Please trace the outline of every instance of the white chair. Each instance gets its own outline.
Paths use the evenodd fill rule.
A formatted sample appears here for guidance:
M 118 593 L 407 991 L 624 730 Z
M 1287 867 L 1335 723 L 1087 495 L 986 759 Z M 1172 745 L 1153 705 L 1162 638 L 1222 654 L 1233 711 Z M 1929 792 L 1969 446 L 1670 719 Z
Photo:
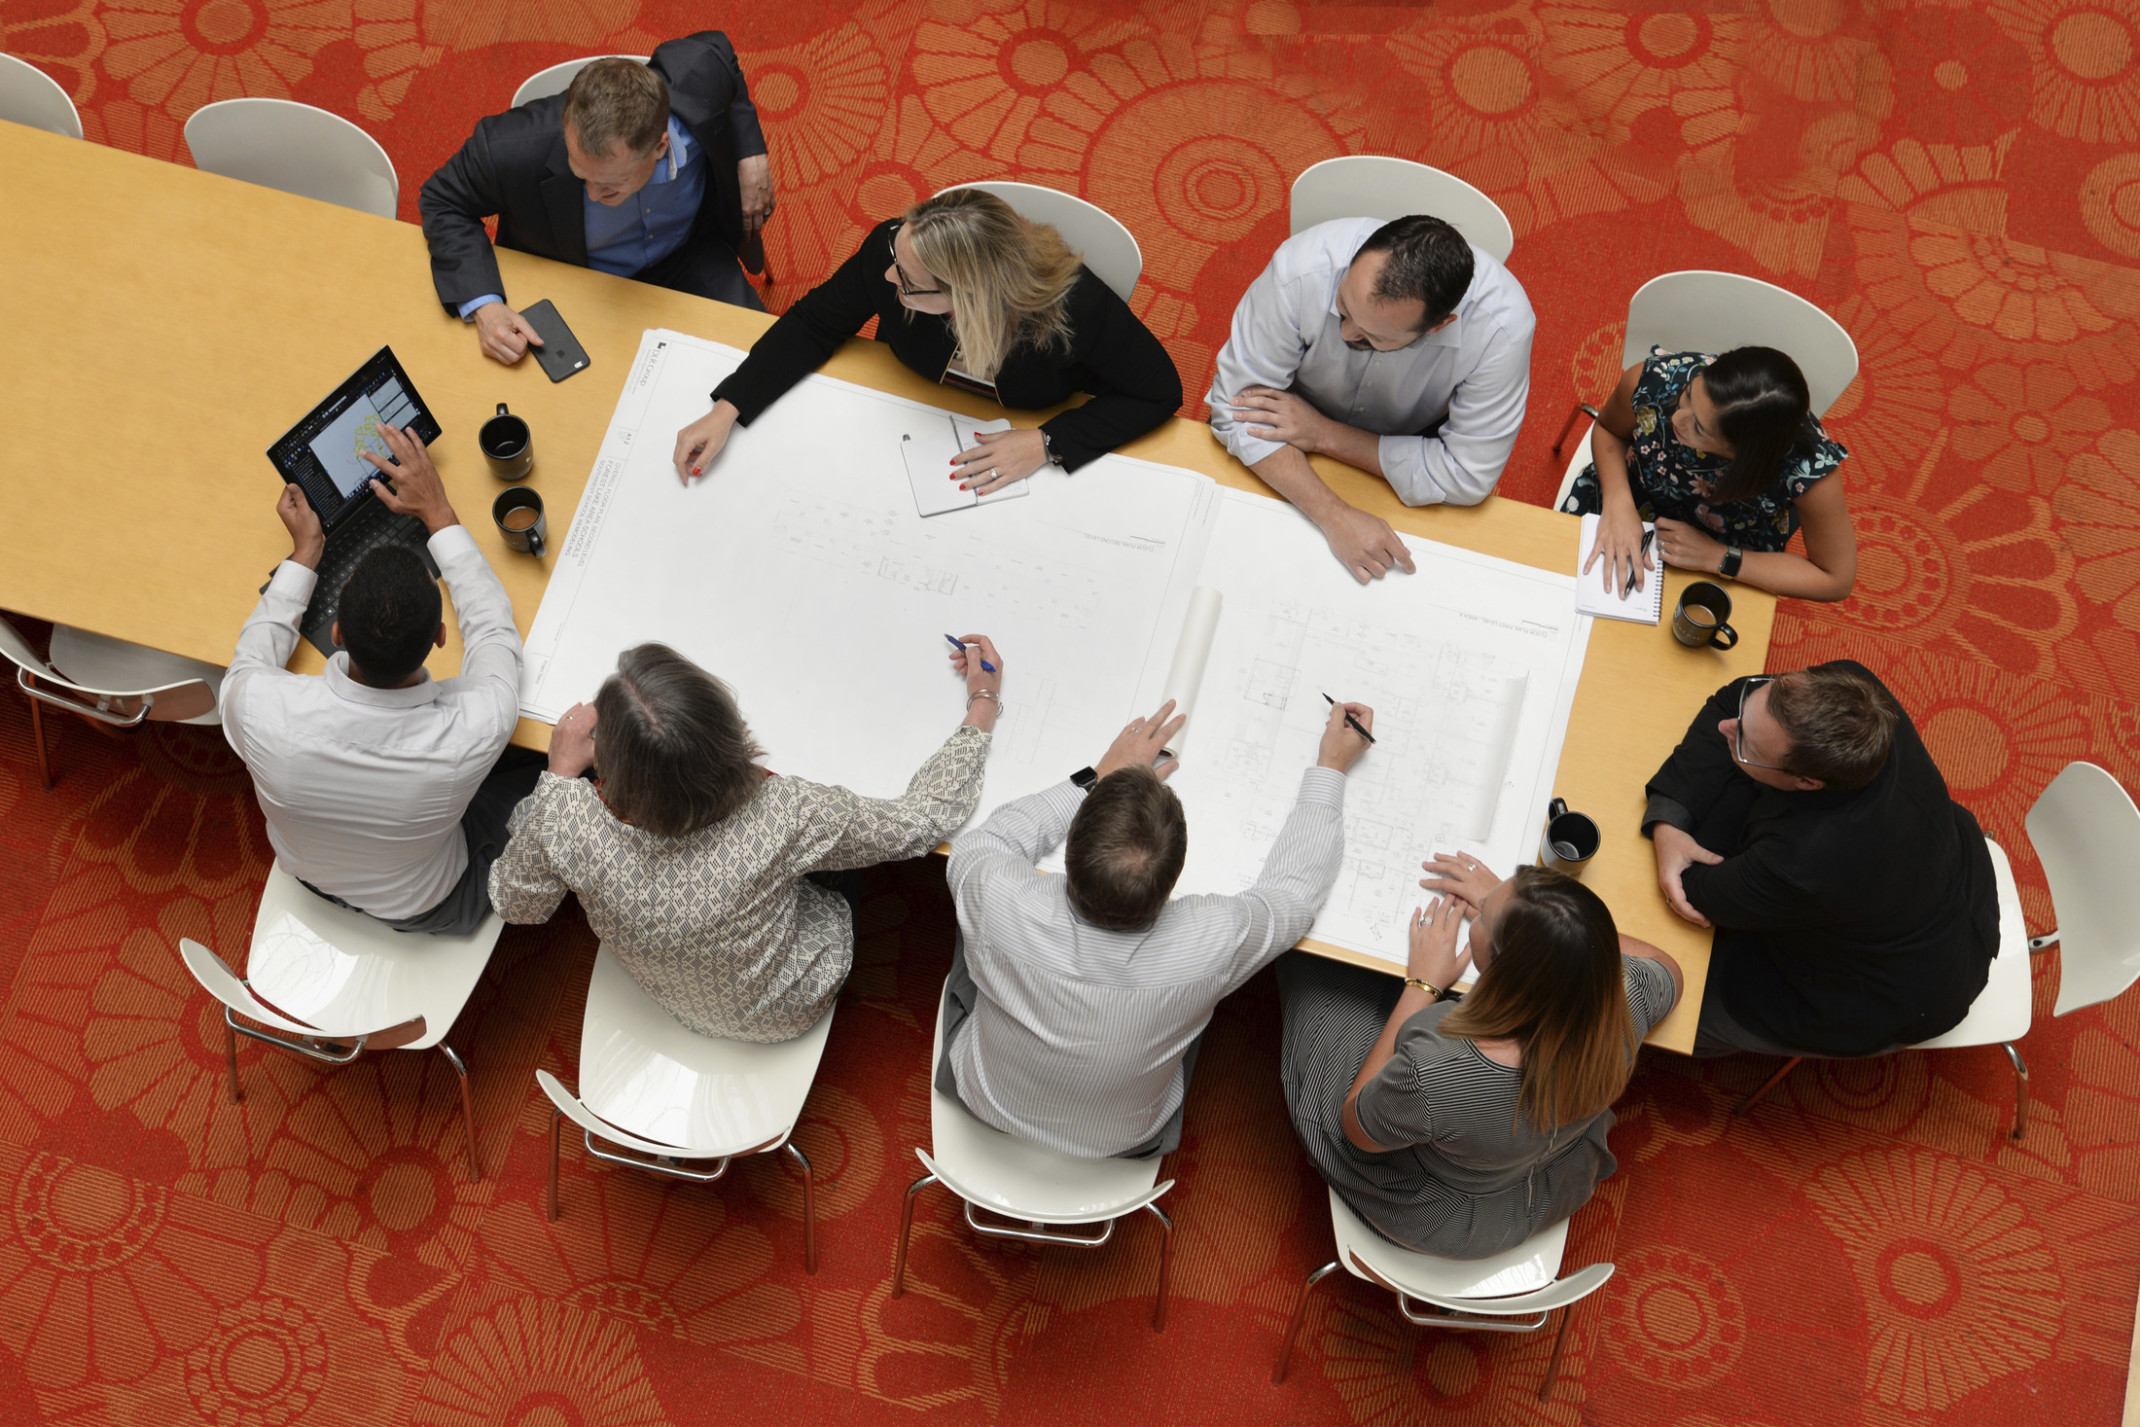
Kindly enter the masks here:
M 1773 284 L 1738 274 L 1693 269 L 1660 275 L 1641 286 L 1630 300 L 1621 369 L 1647 357 L 1655 345 L 1668 352 L 1693 351 L 1717 353 L 1748 345 L 1773 347 L 1793 357 L 1807 381 L 1812 415 L 1823 416 L 1856 376 L 1860 360 L 1854 343 L 1842 325 L 1812 303 Z M 1591 460 L 1590 437 L 1587 430 L 1568 465 L 1553 506 L 1562 509 L 1577 476 Z M 1565 421 L 1551 449 L 1559 457 L 1579 416 L 1587 413 L 1594 424 L 1599 414 L 1589 403 L 1578 403 Z
M 2030 939 L 2007 854 L 1987 838 L 1997 881 L 2001 943 L 1986 984 L 1959 1026 L 1909 1049 L 1934 1050 L 2000 1044 L 2016 1071 L 2016 1110 L 2010 1140 L 2019 1141 L 2026 1134 L 2029 1070 L 2015 1045 L 2033 1024 L 2029 956 L 2060 946 L 2062 979 L 2053 1017 L 2104 1002 L 2126 991 L 2140 975 L 2140 886 L 2133 873 L 2140 865 L 2140 811 L 2116 779 L 2095 764 L 2070 763 L 2036 800 L 2025 818 L 2027 833 L 2044 868 L 2062 926 Z M 1795 1056 L 1733 1109 L 1742 1116 L 1803 1059 Z
M 270 871 L 256 915 L 246 977 L 240 978 L 210 949 L 191 939 L 180 940 L 181 957 L 197 981 L 224 1006 L 230 1101 L 242 1099 L 236 1060 L 236 1035 L 243 1035 L 329 1065 L 346 1064 L 367 1050 L 439 1048 L 459 1078 L 471 1181 L 481 1180 L 467 1066 L 445 1039 L 481 976 L 504 925 L 494 912 L 473 935 L 455 937 L 398 932 L 360 913 L 338 907 L 306 889 L 277 862 Z M 240 1024 L 241 1015 L 260 1026 Z
M 0 654 L 17 667 L 16 683 L 31 702 L 34 741 L 44 788 L 51 789 L 53 781 L 40 710 L 45 703 L 111 727 L 132 727 L 147 721 L 219 724 L 218 697 L 224 669 L 61 626 L 53 628 L 50 663 L 40 658 L 15 626 L 0 617 Z
M 935 196 L 967 188 L 988 192 L 1004 201 L 1028 221 L 1052 225 L 1095 275 L 1127 303 L 1142 273 L 1141 248 L 1125 225 L 1101 208 L 1081 198 L 1044 186 L 1012 181 L 985 181 L 953 185 Z
M 535 100 L 563 93 L 582 68 L 601 58 L 624 58 L 646 65 L 651 57 L 647 55 L 597 55 L 568 60 L 548 67 L 535 73 L 522 82 L 512 97 L 511 106 L 516 108 Z
M 929 1065 L 932 1153 L 915 1149 L 927 1172 L 906 1191 L 896 1251 L 891 1298 L 901 1297 L 916 1197 L 923 1188 L 938 1181 L 964 1201 L 966 1222 L 978 1234 L 1030 1243 L 1096 1248 L 1110 1241 L 1117 1220 L 1144 1208 L 1156 1218 L 1163 1232 L 1153 1330 L 1165 1330 L 1173 1224 L 1156 1202 L 1176 1181 L 1157 1182 L 1161 1159 L 1087 1159 L 1054 1152 L 1011 1137 L 979 1122 L 957 1100 L 934 1087 L 934 1070 L 942 1058 L 943 1020 L 941 1000 Z M 1097 1236 L 1050 1233 L 1049 1226 L 1106 1225 Z M 1024 1227 L 983 1222 L 975 1210 L 1023 1223 Z
M 205 171 L 389 218 L 398 214 L 399 179 L 385 150 L 365 130 L 333 113 L 293 101 L 248 97 L 211 103 L 195 111 L 185 124 L 184 138 L 197 166 Z
M 65 89 L 40 69 L 16 57 L 0 53 L 0 119 L 76 139 L 83 139 L 84 130 L 78 113 Z
M 586 1152 L 595 1158 L 697 1183 L 718 1181 L 736 1158 L 785 1150 L 801 1171 L 804 1194 L 805 1267 L 812 1274 L 818 1270 L 814 1228 L 814 1179 L 810 1162 L 791 1138 L 817 1073 L 834 1015 L 830 1007 L 806 1033 L 785 1043 L 761 1044 L 698 1035 L 682 1026 L 643 990 L 624 967 L 602 946 L 590 978 L 581 1039 L 579 1097 L 545 1070 L 537 1070 L 537 1082 L 553 1103 L 548 1216 L 558 1218 L 558 1154 L 562 1119 L 569 1118 L 582 1129 Z M 686 1169 L 684 1161 L 717 1160 L 709 1170 Z M 633 1153 L 621 1155 L 597 1146 L 598 1137 Z
M 1341 1265 L 1352 1275 L 1396 1293 L 1399 1313 L 1412 1325 L 1525 1334 L 1543 1326 L 1554 1309 L 1564 1310 L 1539 1398 L 1545 1400 L 1556 1380 L 1573 1305 L 1601 1287 L 1616 1272 L 1614 1263 L 1592 1264 L 1564 1278 L 1559 1277 L 1569 1227 L 1564 1219 L 1511 1250 L 1484 1260 L 1464 1261 L 1438 1258 L 1402 1249 L 1378 1235 L 1332 1190 L 1329 1197 L 1337 1257 L 1309 1274 L 1298 1295 L 1272 1377 L 1274 1386 L 1283 1382 L 1312 1289 Z M 1445 1311 L 1438 1313 L 1414 1311 L 1412 1299 Z
M 1454 175 L 1413 161 L 1378 155 L 1348 155 L 1321 161 L 1309 167 L 1293 182 L 1290 199 L 1290 229 L 1294 235 L 1318 224 L 1344 218 L 1371 217 L 1389 220 L 1417 213 L 1437 217 L 1453 226 L 1468 241 L 1505 264 L 1513 248 L 1513 227 L 1502 209 L 1481 190 Z

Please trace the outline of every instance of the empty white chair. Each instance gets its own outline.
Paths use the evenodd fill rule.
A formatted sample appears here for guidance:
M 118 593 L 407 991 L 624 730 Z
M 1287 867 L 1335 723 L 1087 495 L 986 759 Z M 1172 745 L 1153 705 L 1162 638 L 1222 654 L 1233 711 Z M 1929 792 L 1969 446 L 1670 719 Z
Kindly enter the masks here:
M 11 55 L 0 54 L 0 120 L 17 123 L 76 139 L 84 138 L 84 130 L 78 113 L 65 89 L 37 67 Z
M 270 871 L 256 916 L 246 976 L 240 979 L 210 948 L 190 939 L 181 939 L 181 957 L 198 983 L 225 1006 L 227 1065 L 232 1103 L 242 1098 L 236 1063 L 236 1035 L 243 1035 L 329 1065 L 346 1064 L 367 1050 L 439 1048 L 459 1078 L 471 1180 L 481 1179 L 467 1067 L 445 1038 L 483 973 L 504 924 L 494 912 L 473 935 L 459 937 L 398 932 L 365 915 L 337 906 L 310 892 L 276 862 Z M 260 1025 L 239 1024 L 240 1015 Z
M 1854 342 L 1840 324 L 1814 304 L 1771 283 L 1738 274 L 1701 270 L 1664 273 L 1641 286 L 1630 301 L 1621 369 L 1647 357 L 1655 346 L 1669 352 L 1694 351 L 1717 353 L 1748 345 L 1772 347 L 1792 357 L 1807 381 L 1812 415 L 1823 416 L 1855 377 L 1860 363 Z M 1565 472 L 1554 505 L 1563 507 L 1575 480 L 1592 459 L 1587 429 Z M 1559 456 L 1578 417 L 1587 413 L 1595 423 L 1598 411 L 1587 403 L 1578 403 L 1565 421 L 1551 449 Z
M 298 102 L 268 98 L 240 98 L 211 103 L 194 112 L 185 124 L 185 142 L 201 170 L 393 219 L 398 209 L 399 179 L 385 150 L 364 130 L 338 115 Z
M 1009 181 L 985 181 L 950 186 L 935 196 L 969 187 L 987 192 L 1002 200 L 1029 221 L 1053 226 L 1094 275 L 1127 303 L 1141 275 L 1142 259 L 1140 246 L 1125 225 L 1101 208 L 1081 198 L 1045 186 Z
M 50 662 L 40 658 L 14 625 L 0 618 L 0 654 L 17 667 L 16 684 L 31 701 L 34 741 L 44 787 L 50 790 L 53 780 L 42 722 L 41 706 L 48 704 L 113 727 L 132 727 L 146 721 L 219 724 L 217 702 L 224 669 L 57 625 L 52 633 Z
M 1910 1049 L 1930 1050 L 2001 1044 L 2016 1073 L 2016 1112 L 2010 1138 L 2019 1141 L 2027 1130 L 2028 1070 L 2015 1044 L 2030 1029 L 2033 1011 L 2029 956 L 2060 947 L 2061 988 L 2052 1014 L 2062 1016 L 2120 995 L 2140 977 L 2140 883 L 2133 874 L 2140 865 L 2140 809 L 2112 775 L 2091 763 L 2070 763 L 2036 800 L 2026 817 L 2026 830 L 2050 885 L 2060 928 L 2029 939 L 2009 860 L 2001 848 L 1987 839 L 1997 879 L 2001 943 L 1986 984 L 1960 1026 Z M 1733 1110 L 1742 1115 L 1800 1062 L 1793 1057 Z
M 1273 1385 L 1283 1382 L 1312 1289 L 1340 1265 L 1353 1275 L 1396 1293 L 1399 1314 L 1417 1326 L 1526 1334 L 1543 1326 L 1552 1310 L 1564 1309 L 1539 1399 L 1546 1399 L 1556 1378 L 1573 1305 L 1602 1286 L 1616 1271 L 1612 1263 L 1593 1264 L 1560 1279 L 1569 1222 L 1562 1220 L 1514 1249 L 1488 1259 L 1465 1261 L 1437 1258 L 1403 1249 L 1378 1236 L 1332 1189 L 1329 1198 L 1337 1257 L 1308 1275 L 1298 1295 L 1272 1377 Z M 1444 1311 L 1439 1313 L 1414 1311 L 1413 1299 Z
M 1061 1154 L 1018 1140 L 979 1122 L 957 1100 L 934 1087 L 934 1071 L 942 1056 L 943 1019 L 941 999 L 929 1066 L 932 1153 L 915 1150 L 927 1171 L 906 1192 L 897 1244 L 891 1298 L 901 1297 L 916 1197 L 925 1186 L 939 1182 L 964 1201 L 967 1224 L 981 1235 L 1033 1243 L 1095 1248 L 1110 1241 L 1116 1220 L 1144 1208 L 1158 1220 L 1163 1234 L 1153 1325 L 1156 1332 L 1165 1330 L 1173 1227 L 1170 1217 L 1154 1202 L 1173 1187 L 1174 1181 L 1157 1182 L 1161 1159 L 1088 1159 Z M 1097 1236 L 1051 1233 L 1049 1227 L 1097 1224 L 1106 1225 Z M 981 1221 L 977 1210 L 1022 1223 L 1023 1227 Z
M 1306 169 L 1291 185 L 1290 230 L 1294 235 L 1318 224 L 1344 218 L 1369 217 L 1390 220 L 1415 213 L 1436 217 L 1450 224 L 1469 242 L 1505 264 L 1513 248 L 1513 227 L 1501 208 L 1481 190 L 1454 175 L 1410 160 L 1378 155 L 1347 155 L 1322 161 Z
M 563 93 L 582 68 L 601 58 L 622 58 L 645 64 L 652 58 L 647 55 L 596 55 L 565 61 L 539 71 L 524 80 L 513 95 L 511 106 L 516 108 L 535 100 Z
M 602 946 L 590 978 L 580 1048 L 580 1094 L 575 1096 L 547 1071 L 537 1070 L 537 1082 L 553 1103 L 548 1215 L 558 1218 L 558 1154 L 562 1120 L 567 1117 L 582 1128 L 586 1152 L 599 1159 L 701 1184 L 723 1178 L 733 1159 L 785 1150 L 803 1174 L 806 1270 L 816 1273 L 813 1167 L 791 1138 L 821 1060 L 834 1016 L 831 1008 L 801 1037 L 771 1045 L 702 1036 L 683 1027 L 641 988 L 622 965 Z M 684 1161 L 718 1161 L 706 1170 L 687 1169 Z M 598 1137 L 632 1153 L 619 1154 L 597 1146 Z

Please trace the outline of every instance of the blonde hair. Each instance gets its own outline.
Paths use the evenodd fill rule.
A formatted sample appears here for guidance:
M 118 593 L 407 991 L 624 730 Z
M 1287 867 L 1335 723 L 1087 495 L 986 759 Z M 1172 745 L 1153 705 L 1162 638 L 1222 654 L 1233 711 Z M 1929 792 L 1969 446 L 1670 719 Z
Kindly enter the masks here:
M 1029 222 L 994 194 L 968 187 L 934 197 L 910 208 L 904 218 L 917 257 L 947 291 L 966 372 L 992 382 L 1008 355 L 1023 342 L 1040 349 L 1067 350 L 1071 335 L 1066 299 L 1080 272 L 1081 261 L 1053 226 Z
M 1512 876 L 1512 893 L 1492 931 L 1494 957 L 1464 1000 L 1438 1024 L 1442 1034 L 1480 1040 L 1515 1038 L 1522 1054 L 1518 1117 L 1538 1133 L 1549 1133 L 1603 1111 L 1621 1094 L 1633 1072 L 1637 1041 L 1624 994 L 1619 936 L 1610 912 L 1598 895 L 1576 879 L 1555 871 L 1525 866 Z

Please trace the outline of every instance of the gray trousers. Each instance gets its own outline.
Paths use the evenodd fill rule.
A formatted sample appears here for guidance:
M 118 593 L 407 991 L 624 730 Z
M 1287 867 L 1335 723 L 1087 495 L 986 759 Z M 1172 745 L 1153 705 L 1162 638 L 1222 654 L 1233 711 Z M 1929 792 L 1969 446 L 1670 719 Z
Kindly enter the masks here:
M 934 1076 L 934 1088 L 965 1105 L 958 1091 L 951 1056 L 957 1034 L 972 1015 L 979 998 L 978 988 L 967 967 L 962 934 L 955 930 L 953 962 L 946 981 L 942 1012 L 942 1051 Z M 1152 1140 L 1112 1156 L 1117 1158 L 1142 1159 L 1163 1156 L 1178 1149 L 1182 1137 L 1187 1090 L 1202 1040 L 1201 1034 L 1188 1046 L 1183 1063 L 1184 1099 Z
M 465 937 L 478 929 L 493 909 L 488 889 L 488 872 L 509 841 L 507 828 L 513 809 L 531 793 L 548 760 L 543 754 L 509 745 L 481 784 L 461 818 L 461 827 L 467 849 L 467 865 L 459 880 L 440 902 L 422 913 L 399 919 L 375 918 L 399 932 Z M 345 901 L 304 883 L 308 890 L 341 907 L 362 912 Z

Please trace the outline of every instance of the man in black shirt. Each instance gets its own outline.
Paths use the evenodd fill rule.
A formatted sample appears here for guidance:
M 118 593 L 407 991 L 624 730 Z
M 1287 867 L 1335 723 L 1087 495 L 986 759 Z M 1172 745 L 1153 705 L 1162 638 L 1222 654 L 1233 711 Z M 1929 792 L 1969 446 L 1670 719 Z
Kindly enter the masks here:
M 1717 930 L 1694 1053 L 1706 1057 L 1745 1050 L 1771 1054 L 1849 1057 L 1883 1053 L 1942 1034 L 1960 1022 L 1985 984 L 1998 944 L 1997 886 L 1984 836 L 1970 811 L 1955 803 L 1917 732 L 1889 691 L 1861 664 L 1839 661 L 1779 676 L 1738 679 L 1713 695 L 1649 785 L 1643 831 L 1654 839 L 1660 887 L 1679 916 Z

